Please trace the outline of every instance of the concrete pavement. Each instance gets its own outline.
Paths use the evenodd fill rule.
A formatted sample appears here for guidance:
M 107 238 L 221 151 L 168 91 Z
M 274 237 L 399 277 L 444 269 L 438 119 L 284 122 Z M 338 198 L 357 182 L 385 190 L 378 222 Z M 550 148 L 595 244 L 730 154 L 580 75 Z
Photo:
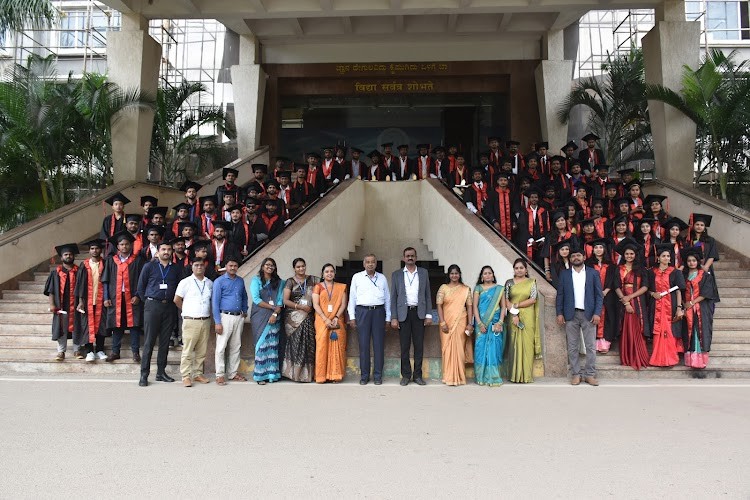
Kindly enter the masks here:
M 379 498 L 678 498 L 747 498 L 750 494 L 750 381 L 691 381 L 672 383 L 604 383 L 599 387 L 572 387 L 561 381 L 487 388 L 472 385 L 456 388 L 434 385 L 400 387 L 395 380 L 380 386 L 294 384 L 285 382 L 262 387 L 252 383 L 231 383 L 225 387 L 200 385 L 187 389 L 178 384 L 156 383 L 141 389 L 133 379 L 32 379 L 0 378 L 3 471 L 0 475 L 1 498 L 99 497 L 182 498 L 190 497 Z

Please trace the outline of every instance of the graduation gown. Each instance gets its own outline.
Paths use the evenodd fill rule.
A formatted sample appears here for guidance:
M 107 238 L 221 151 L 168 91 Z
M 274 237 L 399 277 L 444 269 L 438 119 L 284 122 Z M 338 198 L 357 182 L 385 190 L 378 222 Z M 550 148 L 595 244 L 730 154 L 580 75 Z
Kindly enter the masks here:
M 345 173 L 343 164 L 338 162 L 334 157 L 328 166 L 324 160 L 322 160 L 321 164 L 317 169 L 322 171 L 322 173 L 325 183 L 326 189 L 334 184 L 334 180 L 344 181 Z
M 351 178 L 362 178 L 364 170 L 368 167 L 364 161 L 360 160 L 355 164 L 354 160 L 348 160 L 343 164 L 345 177 L 348 175 L 350 179 Z
M 499 187 L 488 192 L 488 198 L 485 209 L 485 217 L 494 225 L 496 222 L 500 227 L 500 231 L 507 239 L 512 240 L 512 226 L 513 222 L 512 215 L 514 211 L 512 194 L 510 190 L 506 189 L 501 191 Z
M 56 341 L 61 338 L 66 338 L 68 334 L 72 334 L 73 343 L 77 345 L 83 345 L 87 343 L 87 336 L 81 334 L 80 319 L 75 310 L 75 293 L 78 269 L 75 265 L 67 272 L 61 264 L 51 270 L 43 291 L 44 295 L 53 297 L 54 307 L 62 311 L 66 310 L 67 314 L 54 314 L 52 324 L 52 340 Z
M 484 211 L 488 200 L 488 191 L 489 187 L 487 183 L 483 181 L 481 188 L 476 183 L 472 183 L 464 192 L 464 199 L 465 203 L 472 203 L 480 215 L 484 215 Z
M 671 323 L 671 319 L 675 317 L 677 310 L 677 294 L 682 293 L 685 288 L 685 281 L 683 273 L 673 267 L 669 267 L 662 273 L 658 266 L 650 270 L 649 275 L 649 293 L 647 293 L 650 313 L 648 316 L 649 326 L 649 330 L 654 333 L 661 331 L 661 323 L 665 321 L 670 323 L 671 332 L 675 339 L 681 338 L 682 334 L 682 321 Z M 651 295 L 652 292 L 663 292 L 675 286 L 679 287 L 677 290 L 658 300 L 654 299 Z M 661 311 L 661 307 L 667 307 L 666 311 Z M 663 312 L 666 316 L 661 316 Z
M 130 302 L 132 297 L 136 296 L 138 280 L 145 262 L 140 256 L 133 254 L 122 265 L 118 255 L 107 258 L 101 280 L 108 293 L 108 297 L 112 300 L 112 307 L 106 308 L 105 327 L 109 330 L 120 328 L 125 329 L 133 327 L 141 327 L 143 323 L 143 301 L 134 306 Z M 122 289 L 125 285 L 124 302 Z
M 615 292 L 615 288 L 616 282 L 615 275 L 618 271 L 618 266 L 614 264 L 605 262 L 600 264 L 595 258 L 591 258 L 587 264 L 595 270 L 599 275 L 600 281 L 602 285 L 602 291 L 609 289 L 607 295 L 603 297 L 603 304 L 602 311 L 600 315 L 600 322 L 597 328 L 597 338 L 602 338 L 611 343 L 615 341 L 619 335 L 620 331 L 619 324 L 619 300 Z
M 715 279 L 713 275 L 699 269 L 695 279 L 686 279 L 686 287 L 684 291 L 683 304 L 691 302 L 699 296 L 705 297 L 702 301 L 685 311 L 685 319 L 683 323 L 683 332 L 682 336 L 686 351 L 694 352 L 695 334 L 697 334 L 700 347 L 702 351 L 709 352 L 711 347 L 713 326 L 714 304 L 717 298 L 715 294 L 716 288 Z
M 540 261 L 542 244 L 535 243 L 531 246 L 527 245 L 529 239 L 537 240 L 546 236 L 549 231 L 550 227 L 547 211 L 542 207 L 538 205 L 536 218 L 533 217 L 533 212 L 531 208 L 522 209 L 518 212 L 516 246 L 526 253 L 528 257 L 534 259 L 539 265 Z
M 291 193 L 291 202 L 289 206 L 290 216 L 294 217 L 304 208 L 315 200 L 316 194 L 315 188 L 307 181 L 300 183 L 296 181 L 292 184 Z
M 326 188 L 326 182 L 324 174 L 322 168 L 318 166 L 315 170 L 308 170 L 307 177 L 307 182 L 312 185 L 315 191 L 315 197 L 319 196 L 321 193 L 325 192 Z
M 235 250 L 239 255 L 242 250 L 249 252 L 257 245 L 257 239 L 251 230 L 250 226 L 244 220 L 237 223 L 232 223 L 232 227 L 227 237 Z
M 104 259 L 99 262 L 99 267 L 98 286 L 96 296 L 94 296 L 94 282 L 90 260 L 88 259 L 81 263 L 77 274 L 75 290 L 75 295 L 85 314 L 77 313 L 80 317 L 81 336 L 87 339 L 85 343 L 94 343 L 97 335 L 103 336 L 105 333 L 105 313 L 103 305 L 103 285 L 101 279 L 105 264 Z
M 587 170 L 591 171 L 596 165 L 604 164 L 606 163 L 606 159 L 602 150 L 596 148 L 591 152 L 587 147 L 579 152 L 579 161 L 583 170 Z
M 263 213 L 259 218 L 265 229 L 266 234 L 268 234 L 268 238 L 272 239 L 282 232 L 284 228 L 283 219 L 278 213 L 272 217 L 265 213 Z
M 396 156 L 391 163 L 390 168 L 391 179 L 395 181 L 409 180 L 415 169 L 412 158 L 407 157 L 403 169 L 402 168 L 401 156 Z
M 374 181 L 372 180 L 381 181 L 385 181 L 388 176 L 389 172 L 387 167 L 382 164 L 378 164 L 374 170 L 372 165 L 367 167 L 366 167 L 362 177 L 363 180 Z
M 703 265 L 708 259 L 713 258 L 715 262 L 719 260 L 719 253 L 714 237 L 706 236 L 703 241 L 695 242 L 689 242 L 686 244 L 702 248 L 703 260 L 700 264 Z M 711 281 L 714 283 L 714 290 L 711 295 L 714 302 L 720 302 L 719 292 L 714 280 Z M 709 269 L 709 273 L 715 278 L 713 263 Z
M 234 195 L 234 204 L 238 204 L 242 202 L 242 198 L 244 198 L 244 193 L 242 189 L 235 184 L 231 185 L 224 184 L 217 187 L 215 193 L 216 201 L 219 205 L 223 205 L 223 195 L 226 193 L 230 193 Z

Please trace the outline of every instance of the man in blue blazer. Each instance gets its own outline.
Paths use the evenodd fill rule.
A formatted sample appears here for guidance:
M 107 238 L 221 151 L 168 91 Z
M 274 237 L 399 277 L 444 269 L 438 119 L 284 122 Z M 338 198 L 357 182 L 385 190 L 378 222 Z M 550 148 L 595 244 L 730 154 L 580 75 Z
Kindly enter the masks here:
M 570 250 L 569 258 L 572 266 L 561 273 L 558 280 L 556 303 L 557 321 L 560 326 L 565 326 L 572 385 L 579 385 L 581 381 L 581 373 L 579 361 L 580 333 L 582 330 L 586 351 L 586 359 L 584 373 L 584 381 L 593 386 L 598 386 L 595 369 L 596 354 L 595 347 L 596 328 L 599 322 L 603 303 L 603 296 L 599 274 L 592 268 L 584 265 L 583 250 L 579 247 L 575 247 Z
M 401 386 L 408 385 L 413 376 L 413 381 L 419 385 L 426 385 L 422 375 L 423 350 L 425 326 L 429 326 L 432 322 L 431 309 L 432 311 L 431 289 L 427 270 L 416 266 L 417 254 L 415 248 L 409 247 L 403 251 L 404 268 L 392 272 L 391 287 L 391 327 L 399 330 L 401 353 Z M 410 360 L 410 351 L 413 344 L 414 365 L 413 372 Z

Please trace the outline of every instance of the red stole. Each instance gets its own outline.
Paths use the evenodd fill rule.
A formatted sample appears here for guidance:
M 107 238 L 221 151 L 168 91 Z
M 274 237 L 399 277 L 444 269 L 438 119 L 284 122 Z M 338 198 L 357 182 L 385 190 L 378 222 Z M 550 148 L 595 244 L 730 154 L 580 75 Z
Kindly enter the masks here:
M 317 168 L 315 169 L 309 169 L 308 171 L 307 182 L 311 184 L 313 187 L 317 187 L 316 184 L 317 177 L 316 172 L 317 174 Z
M 219 247 L 216 240 L 212 240 L 212 246 L 214 250 L 215 262 L 217 267 L 223 258 L 224 252 L 228 241 L 224 238 L 224 243 Z
M 498 212 L 500 215 L 499 219 L 500 231 L 506 238 L 511 239 L 511 230 L 512 226 L 511 221 L 511 213 L 510 190 L 508 189 L 496 188 L 495 190 L 498 196 Z
M 460 172 L 457 167 L 453 170 L 454 177 L 455 181 L 455 184 L 458 185 L 464 180 L 466 180 L 466 176 L 468 169 L 464 164 L 464 166 L 463 171 Z
M 265 213 L 264 212 L 261 216 L 265 225 L 266 229 L 270 232 L 271 228 L 278 218 L 278 214 L 274 215 L 275 216 L 270 217 Z
M 408 171 L 408 157 L 404 159 L 403 159 L 399 156 L 398 163 L 399 161 L 400 176 L 403 180 L 407 177 Z
M 141 235 L 137 233 L 135 235 L 131 235 L 135 238 L 132 245 L 132 253 L 137 255 L 138 254 L 139 254 L 143 247 L 143 239 Z
M 75 299 L 75 295 L 74 291 L 76 282 L 76 274 L 78 270 L 78 265 L 73 265 L 70 271 L 66 271 L 62 265 L 57 266 L 57 271 L 60 282 L 60 287 L 57 291 L 59 294 L 59 298 L 58 303 L 63 306 L 64 291 L 66 286 L 69 288 L 69 302 L 67 310 L 68 327 L 63 333 L 73 331 L 74 327 Z
M 280 189 L 279 194 L 280 199 L 284 201 L 287 206 L 290 204 L 291 200 L 291 189 L 288 185 L 286 189 Z
M 451 155 L 450 154 L 447 158 L 449 162 L 449 172 L 452 173 L 456 168 L 456 160 L 455 156 Z
M 497 150 L 490 150 L 489 161 L 490 164 L 495 166 L 499 166 L 502 156 L 499 149 Z
M 174 236 L 179 237 L 181 236 L 181 234 L 179 230 L 179 224 L 183 222 L 191 222 L 189 221 L 191 220 L 187 219 L 182 220 L 177 218 L 173 221 L 171 231 Z
M 576 198 L 577 203 L 579 204 L 582 210 L 583 215 L 582 219 L 589 219 L 591 216 L 591 209 L 589 205 L 587 200 L 585 199 Z
M 643 206 L 643 202 L 640 198 L 636 198 L 634 202 L 631 197 L 630 208 L 631 217 L 638 219 L 641 219 L 643 216 L 643 214 L 639 212 L 635 212 L 635 209 L 640 207 L 641 209 Z
M 132 295 L 129 271 L 129 265 L 136 259 L 136 254 L 132 253 L 123 263 L 118 253 L 112 257 L 117 269 L 116 292 L 115 303 L 116 325 L 119 327 L 122 323 L 122 301 L 124 296 L 127 320 L 127 327 L 134 324 L 133 318 Z
M 322 164 L 321 166 L 323 171 L 324 177 L 324 178 L 328 179 L 330 177 L 334 163 L 334 159 L 328 160 L 324 159 Z
M 201 219 L 201 224 L 202 234 L 208 234 L 209 237 L 212 237 L 214 232 L 214 226 L 213 221 L 215 221 L 217 217 L 215 214 L 210 215 L 209 220 L 212 222 L 209 224 L 205 216 L 207 214 L 202 214 Z
M 599 217 L 594 220 L 595 230 L 596 233 L 599 238 L 601 238 L 605 237 L 605 223 L 607 219 L 603 217 Z
M 110 232 L 109 236 L 112 237 L 115 233 L 116 221 L 123 220 L 124 216 L 124 215 L 117 219 L 115 214 L 113 213 L 110 217 Z
M 607 271 L 610 264 L 602 262 L 600 263 L 598 262 L 592 266 L 599 274 L 601 285 L 603 291 L 605 288 L 605 283 Z M 603 307 L 600 316 L 600 321 L 597 327 L 596 338 L 604 338 L 605 315 L 607 314 L 606 307 Z
M 433 169 L 434 165 L 430 156 L 423 157 L 419 156 L 417 159 L 417 178 L 421 180 L 422 179 L 430 178 L 430 174 L 433 174 L 439 177 L 439 174 Z
M 471 186 L 474 191 L 476 195 L 477 203 L 476 209 L 481 213 L 487 198 L 486 183 L 482 183 L 482 187 L 480 188 L 475 184 L 477 183 L 472 183 Z
M 593 168 L 597 165 L 602 164 L 602 162 L 596 150 L 587 149 L 588 153 L 589 162 L 589 166 Z
M 700 307 L 700 303 L 694 305 L 690 308 L 685 310 L 685 314 L 687 325 L 689 351 L 694 344 L 693 336 L 693 332 L 696 328 L 702 338 L 702 317 Z M 683 303 L 692 302 L 700 296 L 700 285 L 704 271 L 699 267 L 697 271 L 697 276 L 693 279 L 686 279 L 686 287 L 684 293 L 684 298 Z M 697 329 L 694 325 L 697 317 L 698 322 Z
M 536 220 L 539 220 L 540 236 L 544 235 L 549 229 L 548 225 L 544 225 L 543 215 L 545 211 L 543 207 L 537 205 L 537 212 L 536 210 L 537 219 L 535 220 L 533 216 L 533 210 L 530 206 L 526 208 L 527 213 L 528 225 L 529 238 L 536 240 L 534 232 L 534 228 Z M 529 258 L 533 258 L 533 246 L 527 245 L 527 255 Z
M 90 343 L 94 342 L 101 320 L 103 308 L 103 284 L 100 284 L 95 305 L 92 299 L 94 286 L 92 275 L 92 271 L 90 261 L 89 258 L 82 263 L 86 270 L 88 278 L 87 283 L 87 307 L 89 338 Z M 99 264 L 100 278 L 104 265 L 103 259 Z
M 183 266 L 187 266 L 189 263 L 189 259 L 187 253 L 184 255 L 186 256 L 181 259 L 179 259 L 176 253 L 173 253 L 172 262 L 176 264 L 179 264 Z
M 305 196 L 308 197 L 309 195 L 309 190 L 308 186 L 310 185 L 309 182 L 301 182 L 295 181 L 295 184 L 298 185 L 303 185 L 304 187 Z

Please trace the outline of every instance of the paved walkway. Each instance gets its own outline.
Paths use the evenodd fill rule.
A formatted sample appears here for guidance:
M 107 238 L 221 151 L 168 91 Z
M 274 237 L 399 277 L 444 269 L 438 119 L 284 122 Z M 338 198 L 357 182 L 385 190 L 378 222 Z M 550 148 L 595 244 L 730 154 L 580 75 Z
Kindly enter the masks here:
M 750 381 L 692 381 L 664 383 L 605 382 L 599 387 L 571 387 L 561 380 L 493 389 L 472 386 L 450 388 L 437 385 L 400 387 L 395 381 L 379 387 L 350 384 L 317 386 L 286 383 L 264 386 L 234 383 L 222 388 L 213 384 L 186 389 L 177 384 L 156 383 L 141 389 L 133 379 L 33 379 L 0 377 L 3 470 L 0 476 L 1 498 L 95 497 L 186 498 L 272 498 L 447 498 L 748 498 L 750 494 Z

